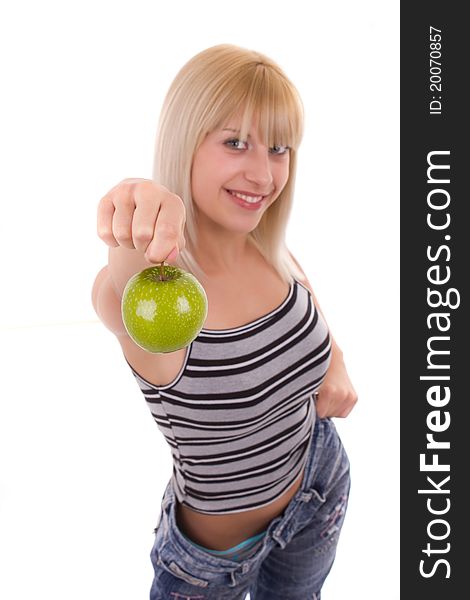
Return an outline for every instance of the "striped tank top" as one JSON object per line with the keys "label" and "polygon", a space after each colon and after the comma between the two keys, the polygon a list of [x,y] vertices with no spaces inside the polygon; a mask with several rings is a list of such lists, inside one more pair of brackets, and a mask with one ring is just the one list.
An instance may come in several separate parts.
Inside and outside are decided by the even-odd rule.
{"label": "striped tank top", "polygon": [[169,385],[157,386],[147,381],[130,366],[156,423],[171,448],[173,463],[172,483],[178,501],[192,509],[207,514],[228,514],[259,508],[273,502],[293,484],[305,465],[315,417],[313,394],[323,381],[330,361],[331,341],[326,324],[313,302],[309,289],[294,279],[286,298],[278,308],[254,321],[236,328],[217,330],[203,329],[187,348],[183,366],[175,379]]}

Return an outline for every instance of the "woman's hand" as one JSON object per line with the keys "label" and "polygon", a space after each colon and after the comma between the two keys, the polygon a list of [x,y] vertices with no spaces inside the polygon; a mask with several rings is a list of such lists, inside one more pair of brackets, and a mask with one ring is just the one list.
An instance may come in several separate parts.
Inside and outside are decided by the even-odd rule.
{"label": "woman's hand", "polygon": [[108,192],[99,202],[97,224],[98,236],[110,247],[122,246],[131,249],[137,249],[144,253],[146,260],[151,263],[169,262],[175,260],[178,254],[185,246],[184,232],[185,218],[185,208],[181,198],[151,180],[141,179],[125,179]]}
{"label": "woman's hand", "polygon": [[332,356],[329,368],[326,377],[317,392],[316,401],[316,410],[318,418],[333,417],[347,417],[357,402],[358,397],[348,375],[340,349],[334,343],[332,349]]}

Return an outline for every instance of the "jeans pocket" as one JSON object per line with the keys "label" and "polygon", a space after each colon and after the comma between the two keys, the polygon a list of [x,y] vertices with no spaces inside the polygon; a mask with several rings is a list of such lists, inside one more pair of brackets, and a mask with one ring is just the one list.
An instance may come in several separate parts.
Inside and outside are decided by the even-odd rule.
{"label": "jeans pocket", "polygon": [[346,494],[341,494],[335,503],[323,517],[322,527],[320,531],[320,536],[322,540],[327,541],[337,537],[342,526],[346,512],[348,497]]}
{"label": "jeans pocket", "polygon": [[[314,555],[320,555],[331,551],[337,544],[346,513],[348,498],[348,486],[339,486],[329,492],[324,494],[313,488],[305,495],[307,500],[296,514],[295,522],[293,525],[293,532],[295,536],[301,532],[310,537],[312,541],[312,551]],[[311,492],[311,497],[308,501],[308,497]]]}

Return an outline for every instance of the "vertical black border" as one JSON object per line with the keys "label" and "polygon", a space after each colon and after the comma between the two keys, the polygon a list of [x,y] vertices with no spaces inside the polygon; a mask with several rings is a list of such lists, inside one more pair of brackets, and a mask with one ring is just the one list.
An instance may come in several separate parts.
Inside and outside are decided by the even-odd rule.
{"label": "vertical black border", "polygon": [[[401,291],[400,363],[401,369],[401,465],[400,593],[403,600],[460,599],[468,595],[467,539],[469,535],[470,455],[469,388],[466,377],[470,375],[468,288],[470,253],[470,217],[466,217],[470,198],[465,181],[470,168],[470,156],[465,143],[470,133],[466,92],[469,67],[469,26],[463,14],[465,3],[428,1],[424,2],[401,2],[400,101],[401,129],[400,155]],[[441,90],[430,90],[430,26],[441,30]],[[449,449],[426,449],[430,413],[438,409],[440,424],[450,417],[450,425],[443,431],[434,433],[434,440],[451,443]],[[449,165],[449,183],[429,183],[427,175],[429,152],[449,151],[448,155],[434,155],[432,162]],[[445,189],[451,200],[447,209],[435,210],[428,206],[428,195],[431,189]],[[458,307],[430,307],[427,288],[440,291],[444,299],[451,288],[458,291],[449,296],[450,304],[460,303]],[[427,394],[430,386],[440,386],[443,398],[445,385],[449,387],[450,401],[441,407],[431,406]],[[450,464],[449,472],[420,470],[420,455],[424,453],[429,464],[437,452],[439,464]],[[429,368],[429,341],[432,336],[449,336],[448,340],[433,340],[431,348],[450,351],[432,359],[434,364],[449,365],[449,369]],[[427,222],[429,212],[437,223],[444,223],[448,212],[450,220],[449,227],[442,230],[432,229]],[[450,324],[448,331],[439,331],[436,318],[427,321],[432,313],[444,313],[440,325]],[[439,99],[442,103],[441,114],[430,114],[430,101]],[[425,375],[449,375],[450,381],[420,380]],[[450,274],[448,283],[431,283],[428,276],[442,278]],[[446,193],[436,192],[431,198],[445,202]],[[445,180],[445,171],[435,169],[435,179]],[[437,490],[436,486],[448,492],[421,493],[417,490]],[[440,515],[430,513],[429,506],[435,511],[449,509]],[[435,536],[444,538],[436,541],[429,537],[429,531]],[[427,271],[437,264],[439,270]],[[425,554],[429,542],[431,551]],[[434,485],[426,479],[433,478]]]}

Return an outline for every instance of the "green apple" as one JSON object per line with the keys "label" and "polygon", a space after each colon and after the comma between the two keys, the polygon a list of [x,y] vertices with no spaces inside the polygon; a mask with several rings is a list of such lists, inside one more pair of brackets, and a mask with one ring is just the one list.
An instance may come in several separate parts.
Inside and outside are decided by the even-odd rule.
{"label": "green apple", "polygon": [[127,283],[123,293],[121,307],[123,322],[130,337],[143,349],[153,353],[163,353],[175,351],[189,345],[199,333],[206,319],[208,303],[204,288],[194,276],[180,268],[163,264],[159,266],[149,267],[131,277]]}

